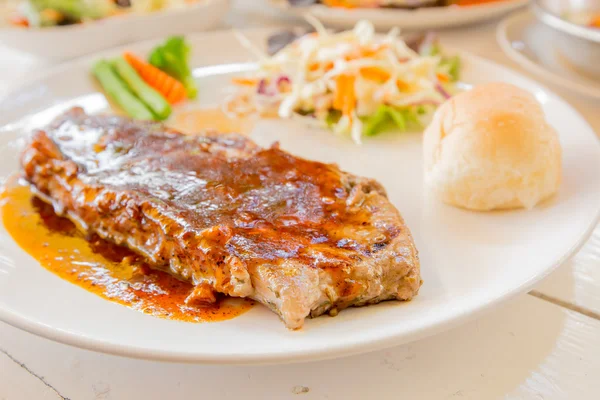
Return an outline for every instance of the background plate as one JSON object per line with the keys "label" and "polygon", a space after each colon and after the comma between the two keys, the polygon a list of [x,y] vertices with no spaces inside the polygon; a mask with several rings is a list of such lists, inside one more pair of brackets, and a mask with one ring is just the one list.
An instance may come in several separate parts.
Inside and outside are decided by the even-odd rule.
{"label": "background plate", "polygon": [[128,43],[155,38],[160,38],[171,35],[202,31],[214,28],[220,24],[228,11],[230,6],[230,0],[200,0],[196,3],[191,4],[182,9],[172,9],[146,14],[135,14],[118,17],[107,18],[103,20],[83,24],[32,29],[25,29],[12,26],[7,21],[7,10],[4,6],[0,15],[0,42],[7,46],[27,52],[44,59],[52,61],[59,61],[92,53]]}
{"label": "background plate", "polygon": [[269,0],[271,4],[292,15],[300,16],[308,11],[327,25],[338,28],[352,28],[360,19],[368,19],[375,25],[378,30],[388,30],[395,27],[418,30],[456,26],[485,21],[526,5],[529,0],[508,0],[475,6],[461,7],[438,7],[422,8],[414,10],[390,9],[349,9],[329,7],[320,4],[307,7],[290,7],[287,0]]}
{"label": "background plate", "polygon": [[[550,122],[558,130],[564,151],[564,182],[558,197],[531,211],[484,213],[468,212],[443,205],[423,194],[421,174],[422,164],[421,134],[390,134],[372,138],[359,148],[347,138],[304,127],[300,122],[274,120],[258,124],[252,134],[255,140],[265,145],[279,139],[283,148],[295,154],[320,161],[337,162],[344,170],[378,179],[387,189],[390,199],[400,210],[413,233],[421,256],[424,285],[419,296],[409,303],[394,302],[343,311],[336,318],[323,317],[308,321],[302,331],[288,331],[273,313],[260,305],[236,319],[217,323],[193,324],[155,318],[102,299],[57,277],[43,268],[16,245],[4,229],[0,226],[0,319],[28,331],[62,342],[94,350],[143,358],[214,363],[277,363],[327,358],[364,352],[422,338],[459,324],[519,292],[525,291],[575,251],[589,234],[596,222],[600,205],[600,146],[591,128],[569,105],[543,87],[511,70],[468,54],[462,54],[464,66],[463,77],[467,83],[478,84],[494,80],[509,82],[531,91],[542,104]],[[106,99],[97,90],[89,74],[90,64],[99,57],[117,54],[122,50],[115,50],[66,64],[0,101],[0,123],[5,126],[0,135],[0,175],[6,177],[17,169],[18,147],[27,131],[48,121],[61,111],[74,105],[83,105],[90,113],[106,109]],[[188,36],[194,52],[193,60],[200,87],[200,104],[213,106],[225,95],[231,73],[249,68],[251,57],[229,31]],[[264,43],[267,31],[250,31],[247,36],[258,45]],[[154,43],[148,42],[126,47],[141,54],[151,49]]]}

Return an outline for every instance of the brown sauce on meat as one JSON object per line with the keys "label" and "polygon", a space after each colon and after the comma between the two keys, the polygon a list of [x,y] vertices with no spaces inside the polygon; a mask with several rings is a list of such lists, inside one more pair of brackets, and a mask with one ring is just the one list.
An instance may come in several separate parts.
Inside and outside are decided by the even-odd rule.
{"label": "brown sauce on meat", "polygon": [[[185,252],[177,256],[182,260],[209,258],[218,262],[228,255],[234,255],[251,268],[256,265],[267,263],[298,262],[318,268],[342,268],[360,261],[361,257],[371,254],[374,245],[390,242],[399,233],[396,224],[382,223],[375,227],[370,219],[376,210],[361,201],[349,206],[348,201],[352,194],[353,183],[346,182],[338,167],[295,157],[277,147],[261,148],[242,136],[233,134],[201,136],[183,134],[166,130],[160,125],[135,123],[117,118],[88,116],[76,109],[48,130],[49,140],[41,132],[36,140],[39,146],[59,147],[48,151],[59,151],[67,161],[62,164],[66,174],[75,168],[79,169],[78,178],[85,180],[85,185],[75,185],[69,189],[75,196],[89,197],[92,209],[81,208],[76,212],[90,227],[102,218],[103,209],[112,213],[128,201],[120,194],[135,193],[138,207],[131,211],[132,218],[116,218],[113,230],[143,234],[141,227],[154,223],[162,230],[167,227],[170,237],[182,237],[187,243]],[[79,207],[72,202],[63,204],[68,210]],[[208,116],[199,111],[198,125]],[[199,271],[200,277],[211,271]]]}
{"label": "brown sauce on meat", "polygon": [[[401,233],[403,226],[396,210],[385,200],[378,183],[345,174],[335,166],[295,157],[276,146],[261,148],[242,135],[224,133],[220,134],[188,135],[166,129],[161,125],[131,121],[115,117],[88,116],[80,109],[73,109],[44,131],[35,132],[22,157],[22,166],[26,177],[41,192],[55,199],[94,231],[105,231],[121,243],[125,233],[130,245],[151,255],[152,262],[169,268],[182,277],[198,282],[214,277],[213,287],[226,294],[246,284],[249,273],[269,278],[276,267],[278,279],[293,282],[305,267],[327,270],[335,281],[338,295],[351,298],[365,289],[351,280],[352,267],[383,248]],[[230,280],[235,267],[237,276]]]}
{"label": "brown sauce on meat", "polygon": [[150,269],[139,256],[124,247],[116,246],[94,235],[86,238],[70,220],[57,216],[50,205],[33,196],[29,188],[24,186],[11,185],[2,191],[0,206],[4,226],[18,244],[44,267],[60,277],[99,296],[151,315],[169,319],[191,322],[206,322],[226,320],[240,315],[249,310],[254,303],[249,300],[226,298],[220,299],[216,304],[204,307],[190,307],[183,302],[193,289],[191,284],[179,280],[166,273]]}

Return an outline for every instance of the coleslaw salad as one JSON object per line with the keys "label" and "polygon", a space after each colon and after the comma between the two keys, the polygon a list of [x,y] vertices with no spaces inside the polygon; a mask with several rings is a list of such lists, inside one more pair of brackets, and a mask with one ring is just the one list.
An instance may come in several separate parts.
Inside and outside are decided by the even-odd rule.
{"label": "coleslaw salad", "polygon": [[251,75],[234,79],[233,83],[240,87],[235,95],[225,103],[225,112],[237,115],[255,113],[265,116],[277,116],[281,118],[290,118],[298,115],[314,119],[338,134],[349,134],[356,143],[361,143],[363,136],[371,136],[389,129],[404,131],[419,127],[424,118],[455,92],[460,66],[458,57],[443,57],[433,35],[428,35],[420,41],[419,46],[409,46],[399,35],[399,30],[395,29],[384,36],[376,35],[373,25],[367,21],[359,21],[353,30],[336,33],[329,32],[314,17],[306,16],[307,20],[314,26],[315,32],[302,36],[272,56],[268,56],[251,44],[246,38],[239,34],[240,41],[258,56],[258,70]]}

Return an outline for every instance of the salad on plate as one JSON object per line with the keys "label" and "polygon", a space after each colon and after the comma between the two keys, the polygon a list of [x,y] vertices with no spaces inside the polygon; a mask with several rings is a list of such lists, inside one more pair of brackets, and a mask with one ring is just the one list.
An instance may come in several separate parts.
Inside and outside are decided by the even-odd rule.
{"label": "salad on plate", "polygon": [[456,91],[456,83],[459,77],[460,61],[457,56],[444,56],[434,34],[428,34],[405,40],[399,36],[399,30],[395,29],[383,36],[377,35],[372,24],[367,21],[360,21],[352,30],[336,33],[329,32],[316,20],[308,17],[316,31],[301,36],[271,56],[263,53],[240,34],[240,40],[258,56],[258,69],[247,76],[234,78],[233,82],[239,88],[224,106],[225,112],[238,116],[255,113],[265,116],[275,116],[287,118],[300,116],[311,119],[339,134],[349,134],[356,143],[361,143],[363,136],[371,136],[390,129],[404,131],[421,126],[423,120]]}
{"label": "salad on plate", "polygon": [[199,1],[200,0],[24,0],[15,2],[15,9],[9,16],[10,25],[25,27],[46,27],[78,24],[120,15],[149,13],[169,9],[181,8]]}

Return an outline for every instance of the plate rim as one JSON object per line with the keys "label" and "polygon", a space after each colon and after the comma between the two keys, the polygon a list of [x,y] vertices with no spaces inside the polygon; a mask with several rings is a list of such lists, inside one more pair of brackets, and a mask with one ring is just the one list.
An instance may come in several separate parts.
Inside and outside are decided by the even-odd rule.
{"label": "plate rim", "polygon": [[[582,234],[566,252],[551,265],[547,266],[538,274],[482,304],[470,305],[451,315],[447,315],[432,324],[422,326],[409,332],[400,333],[388,331],[379,335],[376,339],[356,340],[325,349],[315,349],[307,351],[294,350],[286,353],[254,354],[221,354],[217,356],[196,351],[187,352],[122,345],[117,343],[85,337],[74,333],[52,328],[38,321],[33,321],[20,316],[0,301],[0,320],[25,331],[61,343],[84,349],[115,355],[149,360],[190,363],[241,365],[267,365],[314,361],[337,358],[375,351],[425,338],[448,330],[474,319],[532,287],[571,257],[582,247],[593,232],[600,220],[600,203],[598,203],[595,214]],[[55,74],[81,64],[89,63],[93,60],[106,54],[113,54],[124,48],[135,46],[140,47],[158,43],[162,39],[150,39],[112,48],[74,59],[50,69],[46,72],[36,76],[25,84],[12,87],[0,99],[0,105],[26,87],[34,87]],[[592,134],[596,133],[584,117],[565,100],[542,84],[514,69],[468,52],[449,47],[448,51],[453,51],[479,64],[492,65],[519,77],[536,86],[581,120]],[[232,34],[233,30],[226,29],[209,32],[196,33],[187,36],[202,37],[205,41],[207,36]],[[264,35],[279,28],[255,28],[241,30],[251,34]],[[2,121],[0,131],[12,121]],[[600,146],[600,138],[594,134],[596,144]]]}
{"label": "plate rim", "polygon": [[563,76],[545,67],[541,64],[532,60],[520,52],[513,49],[508,34],[508,29],[520,23],[525,24],[537,23],[535,17],[529,9],[524,11],[510,15],[502,20],[498,25],[496,29],[496,39],[505,55],[520,66],[532,73],[540,75],[543,79],[556,84],[562,88],[576,93],[580,95],[588,96],[596,99],[600,99],[600,88],[596,88],[592,86],[587,86]]}
{"label": "plate rim", "polygon": [[[284,0],[266,0],[266,4],[272,9],[285,13],[290,16],[301,17],[306,13],[310,13],[320,18],[323,24],[338,27],[344,26],[348,28],[361,19],[370,19],[377,29],[387,29],[397,26],[409,30],[421,30],[460,26],[483,22],[526,6],[530,0],[507,0],[464,7],[425,7],[411,10],[403,9],[386,9],[386,18],[382,21],[381,8],[367,8],[347,9],[330,7],[322,4],[317,4],[301,7],[292,7]],[[411,21],[416,17],[421,18],[439,18],[442,17],[463,17],[458,20],[447,19],[442,22],[438,21],[430,22],[422,21],[417,24]],[[358,12],[368,15],[359,18]],[[475,14],[480,16],[473,18],[467,17]],[[390,22],[399,18],[403,21]],[[487,14],[480,14],[486,10]],[[323,16],[330,15],[330,17]]]}
{"label": "plate rim", "polygon": [[[285,2],[287,0],[267,0],[270,4],[279,8],[287,10],[310,11],[315,9],[326,10],[333,8],[337,11],[351,15],[357,12],[368,10],[381,10],[381,8],[359,8],[361,7],[348,9],[337,7],[332,7],[322,4],[314,4],[309,6],[297,7],[293,7]],[[530,0],[501,0],[503,1],[485,3],[481,4],[466,6],[456,6],[452,8],[452,12],[460,12],[459,9],[475,9],[479,10],[484,9],[494,9],[515,7],[527,4]],[[409,15],[414,15],[415,13],[428,14],[441,12],[439,9],[447,9],[454,6],[448,6],[444,7],[423,7],[415,9],[407,9],[397,8],[385,9],[386,13],[395,13]]]}

